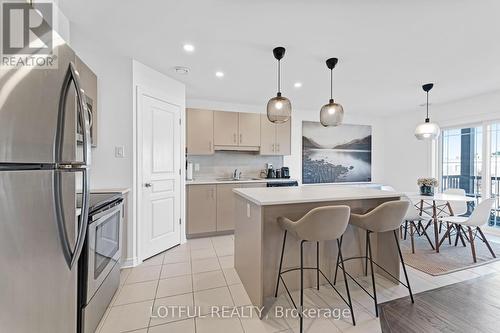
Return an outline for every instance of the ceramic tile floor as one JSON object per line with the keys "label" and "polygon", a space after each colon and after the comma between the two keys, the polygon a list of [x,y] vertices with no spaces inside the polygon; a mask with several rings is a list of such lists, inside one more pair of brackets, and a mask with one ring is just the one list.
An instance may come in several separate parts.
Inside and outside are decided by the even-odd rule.
{"label": "ceramic tile floor", "polygon": [[[299,332],[298,319],[276,317],[272,308],[267,317],[262,320],[250,315],[223,319],[203,316],[212,305],[224,305],[230,308],[241,306],[250,305],[250,301],[234,268],[233,262],[234,240],[233,235],[216,237],[195,239],[147,260],[138,267],[122,270],[120,287],[102,320],[96,332],[101,333],[121,332],[152,333],[221,333],[248,333]],[[349,319],[338,320],[328,319],[305,320],[305,331],[309,333],[316,332],[380,332],[379,320],[375,317],[372,299],[352,282],[350,285],[357,325],[353,327]],[[434,277],[408,267],[409,276],[414,293],[416,293],[492,273],[500,272],[500,261],[490,264],[438,277]],[[319,291],[312,289],[305,290],[305,306],[311,308],[346,307],[329,287],[322,286]],[[407,290],[402,285],[397,286],[379,276],[376,280],[379,302],[407,296]],[[202,314],[194,317],[185,313],[167,316],[163,311],[170,305],[182,305],[193,308],[199,308]],[[291,304],[283,294],[273,305],[292,309]],[[363,277],[361,284],[370,286],[371,281]],[[151,310],[161,315],[157,317],[151,317]],[[298,300],[298,292],[292,295]]]}

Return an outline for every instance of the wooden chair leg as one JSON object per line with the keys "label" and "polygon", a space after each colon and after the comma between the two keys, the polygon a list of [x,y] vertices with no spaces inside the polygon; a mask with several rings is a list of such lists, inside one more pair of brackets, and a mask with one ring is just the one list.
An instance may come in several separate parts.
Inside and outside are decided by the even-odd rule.
{"label": "wooden chair leg", "polygon": [[486,245],[490,252],[494,259],[496,256],[491,247],[480,227],[477,227],[477,229]]}
{"label": "wooden chair leg", "polygon": [[469,239],[471,245],[471,249],[474,263],[478,262],[477,261],[475,249],[473,234],[472,229],[469,225],[468,227]]}

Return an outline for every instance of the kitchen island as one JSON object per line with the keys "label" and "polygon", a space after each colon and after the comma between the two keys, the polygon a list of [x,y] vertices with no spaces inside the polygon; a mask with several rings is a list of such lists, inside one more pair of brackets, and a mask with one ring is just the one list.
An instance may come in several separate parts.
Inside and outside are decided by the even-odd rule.
{"label": "kitchen island", "polygon": [[[280,215],[293,220],[298,220],[314,207],[333,205],[349,205],[352,212],[363,213],[387,201],[399,200],[403,194],[394,192],[358,187],[338,185],[325,185],[277,188],[242,188],[233,190],[236,197],[235,240],[235,251],[234,256],[235,268],[253,304],[260,307],[269,305],[273,302],[284,230],[278,226],[277,219]],[[399,277],[400,264],[392,231],[372,235],[374,259],[393,275]],[[344,235],[342,249],[344,257],[359,256],[364,255],[365,232],[349,225]],[[337,251],[336,241],[320,242],[320,268],[333,281]],[[300,259],[300,243],[290,232],[287,241],[282,268],[299,267]],[[313,241],[305,244],[304,267],[316,267],[316,247]],[[346,270],[353,276],[364,274],[362,260],[346,261]],[[300,271],[284,275],[288,287],[292,290],[298,290],[300,285]],[[304,288],[315,285],[315,271],[307,269],[304,273]],[[281,284],[279,293],[284,292]],[[322,284],[327,283],[323,279]]]}

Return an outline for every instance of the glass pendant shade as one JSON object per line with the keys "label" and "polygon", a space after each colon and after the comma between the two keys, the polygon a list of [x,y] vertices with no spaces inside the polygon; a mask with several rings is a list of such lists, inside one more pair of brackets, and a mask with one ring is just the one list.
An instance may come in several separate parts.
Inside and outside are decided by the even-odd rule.
{"label": "glass pendant shade", "polygon": [[287,98],[282,96],[281,91],[281,79],[280,60],[284,57],[285,53],[285,47],[277,47],[273,49],[273,54],[275,58],[278,62],[278,72],[277,70],[278,78],[277,76],[278,89],[277,96],[270,99],[267,104],[267,117],[270,122],[277,123],[283,123],[287,122],[290,118],[292,109],[290,100]]}
{"label": "glass pendant shade", "polygon": [[333,126],[338,126],[342,124],[344,115],[344,111],[342,105],[334,102],[333,95],[333,70],[338,62],[338,58],[329,58],[326,62],[327,68],[330,69],[330,96],[329,103],[322,106],[320,112],[320,122],[324,127]]}
{"label": "glass pendant shade", "polygon": [[440,134],[440,127],[435,123],[430,122],[430,121],[427,117],[426,122],[425,122],[417,126],[415,132],[415,137],[420,140],[433,140],[438,138]]}
{"label": "glass pendant shade", "polygon": [[276,97],[272,98],[268,101],[267,108],[267,116],[269,120],[274,123],[283,123],[289,120],[291,116],[291,111],[292,109],[290,100],[288,98],[281,96],[281,93],[278,93]]}
{"label": "glass pendant shade", "polygon": [[322,106],[320,113],[320,121],[323,126],[337,126],[343,123],[344,111],[342,105],[335,103],[333,99],[330,99],[329,103]]}
{"label": "glass pendant shade", "polygon": [[425,122],[417,126],[415,130],[415,137],[419,140],[434,140],[438,138],[440,134],[440,127],[435,123],[430,122],[429,113],[429,92],[433,87],[434,83],[423,84],[422,88],[426,93],[427,100],[426,103],[426,112],[427,116],[426,117]]}

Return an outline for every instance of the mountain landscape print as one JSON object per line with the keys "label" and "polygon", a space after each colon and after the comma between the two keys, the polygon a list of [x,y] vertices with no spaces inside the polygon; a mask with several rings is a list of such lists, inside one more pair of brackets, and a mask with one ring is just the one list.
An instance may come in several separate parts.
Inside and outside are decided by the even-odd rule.
{"label": "mountain landscape print", "polygon": [[371,177],[372,131],[371,126],[361,125],[352,125],[346,124],[334,127],[325,127],[318,122],[303,121],[302,126],[302,144],[303,148],[302,171],[302,184],[329,183],[358,182],[371,182]]}

